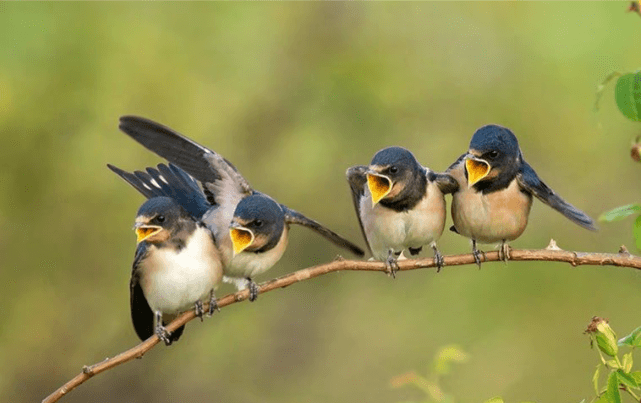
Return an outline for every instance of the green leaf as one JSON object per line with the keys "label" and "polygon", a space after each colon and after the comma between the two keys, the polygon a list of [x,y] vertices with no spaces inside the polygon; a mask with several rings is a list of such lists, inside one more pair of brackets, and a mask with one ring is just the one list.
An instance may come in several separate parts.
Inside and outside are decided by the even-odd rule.
{"label": "green leaf", "polygon": [[633,363],[633,359],[631,351],[630,353],[624,354],[622,360],[622,368],[627,374],[631,371]]}
{"label": "green leaf", "polygon": [[434,371],[440,375],[444,375],[450,372],[450,364],[453,362],[462,362],[466,361],[468,357],[467,354],[458,347],[454,345],[450,345],[444,347],[439,351],[434,360]]}
{"label": "green leaf", "polygon": [[622,114],[632,121],[641,121],[641,72],[622,75],[617,81],[615,88],[615,99],[618,107]]}
{"label": "green leaf", "polygon": [[502,398],[497,396],[498,397],[494,397],[484,402],[485,403],[504,403],[503,399]]}
{"label": "green leaf", "polygon": [[639,384],[641,384],[641,371],[636,371],[629,374],[635,379],[635,381]]}
{"label": "green leaf", "polygon": [[599,390],[598,385],[599,375],[600,377],[601,364],[598,364],[596,368],[595,372],[592,378],[593,386],[594,386],[595,394],[597,394],[598,396]]}
{"label": "green leaf", "polygon": [[605,362],[605,365],[610,369],[619,369],[620,367],[619,363],[615,360],[613,359]]}
{"label": "green leaf", "polygon": [[604,395],[606,396],[607,402],[612,403],[621,403],[621,398],[619,390],[619,377],[617,376],[617,372],[611,372],[608,378],[608,383],[607,389]]}
{"label": "green leaf", "polygon": [[631,215],[641,212],[641,204],[634,203],[632,204],[621,206],[604,213],[598,218],[599,221],[604,222],[611,222],[621,220]]}
{"label": "green leaf", "polygon": [[638,382],[636,381],[634,377],[629,374],[628,374],[621,370],[618,370],[616,373],[620,383],[624,384],[625,385],[630,388],[638,388],[639,386]]}
{"label": "green leaf", "polygon": [[594,403],[609,403],[608,399],[607,398],[606,394],[604,394],[600,396]]}
{"label": "green leaf", "polygon": [[[628,335],[617,341],[619,346],[641,347],[641,327],[638,327]],[[635,225],[636,227],[636,223],[635,221]]]}
{"label": "green leaf", "polygon": [[633,231],[635,242],[637,249],[641,250],[641,216],[639,216],[635,221]]}

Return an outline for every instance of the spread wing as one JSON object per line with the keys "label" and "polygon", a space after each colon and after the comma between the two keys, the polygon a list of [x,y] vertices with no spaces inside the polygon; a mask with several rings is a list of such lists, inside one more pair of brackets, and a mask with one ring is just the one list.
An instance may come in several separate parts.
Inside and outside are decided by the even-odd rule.
{"label": "spread wing", "polygon": [[436,173],[430,171],[431,174],[429,179],[435,182],[443,194],[448,194],[456,192],[459,188],[459,184],[457,180],[451,175],[447,173]]}
{"label": "spread wing", "polygon": [[460,187],[467,187],[467,179],[465,173],[465,168],[463,162],[467,154],[467,153],[461,155],[457,160],[448,167],[445,173],[449,175],[457,182],[459,186],[456,190],[460,189]]}
{"label": "spread wing", "polygon": [[172,164],[167,165],[159,164],[156,169],[152,168],[146,168],[146,172],[137,171],[130,173],[123,170],[112,165],[108,164],[109,168],[131,185],[142,194],[149,199],[154,197],[165,196],[173,199],[187,211],[190,215],[196,219],[200,219],[212,207],[196,181],[180,168]]}
{"label": "spread wing", "polygon": [[361,218],[360,205],[361,200],[364,196],[367,179],[366,176],[367,166],[355,166],[348,169],[346,173],[347,178],[350,188],[353,202],[360,228],[369,250],[371,254],[371,247],[367,239]]}
{"label": "spread wing", "polygon": [[537,197],[541,201],[553,208],[575,223],[589,230],[597,230],[593,220],[583,212],[567,202],[559,196],[541,180],[531,166],[522,160],[522,165],[517,175],[517,180],[521,188]]}
{"label": "spread wing", "polygon": [[[144,242],[140,242],[137,247],[132,270],[132,274],[130,282],[130,305],[132,322],[136,333],[143,342],[154,334],[154,314],[148,303],[141,286],[140,278],[141,276],[141,263],[147,256],[149,252],[148,245]],[[172,342],[178,340],[184,330],[184,325],[172,332],[171,337]]]}
{"label": "spread wing", "polygon": [[122,116],[118,128],[148,149],[183,169],[197,180],[203,183],[209,202],[213,205],[231,202],[237,202],[254,191],[247,181],[232,164],[220,155],[171,129],[153,121],[141,117],[131,116]]}
{"label": "spread wing", "polygon": [[285,221],[289,224],[296,224],[304,226],[314,231],[339,247],[346,249],[359,256],[363,256],[364,252],[361,248],[317,222],[308,218],[302,214],[281,204],[281,206],[285,214]]}

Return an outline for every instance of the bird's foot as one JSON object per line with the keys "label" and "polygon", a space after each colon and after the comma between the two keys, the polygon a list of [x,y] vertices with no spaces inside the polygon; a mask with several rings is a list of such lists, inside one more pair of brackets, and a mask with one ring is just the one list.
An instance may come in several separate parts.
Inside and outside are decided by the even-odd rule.
{"label": "bird's foot", "polygon": [[164,342],[166,346],[170,346],[172,343],[171,334],[162,324],[158,323],[155,328],[155,333],[158,338],[163,342]]}
{"label": "bird's foot", "polygon": [[511,257],[511,247],[505,242],[506,241],[502,242],[498,251],[499,259],[503,261],[504,261],[506,265],[508,261]]}
{"label": "bird's foot", "polygon": [[445,265],[443,256],[442,255],[435,245],[432,246],[434,253],[434,261],[436,265],[437,269],[437,273],[439,273],[444,265]]}
{"label": "bird's foot", "polygon": [[212,289],[210,293],[210,299],[209,303],[208,316],[211,317],[215,311],[221,312],[220,311],[220,309],[217,303],[217,300]]}
{"label": "bird's foot", "polygon": [[200,319],[202,323],[203,319],[204,310],[202,301],[199,300],[195,302],[194,312],[196,317],[200,318]]}
{"label": "bird's foot", "polygon": [[249,289],[249,301],[252,302],[256,300],[258,296],[259,292],[259,288],[255,282],[250,278],[249,277],[245,280],[247,280],[247,286]]}
{"label": "bird's foot", "polygon": [[473,251],[472,251],[474,258],[475,262],[478,266],[480,270],[481,268],[481,261],[480,257],[482,253],[485,260],[485,254],[481,251],[479,251],[476,247],[476,242],[477,241],[473,240],[473,247],[472,245]]}
{"label": "bird's foot", "polygon": [[395,279],[395,277],[396,273],[399,269],[397,261],[398,260],[398,256],[400,256],[400,251],[399,253],[395,253],[391,248],[388,253],[388,256],[385,262],[386,272],[388,275]]}

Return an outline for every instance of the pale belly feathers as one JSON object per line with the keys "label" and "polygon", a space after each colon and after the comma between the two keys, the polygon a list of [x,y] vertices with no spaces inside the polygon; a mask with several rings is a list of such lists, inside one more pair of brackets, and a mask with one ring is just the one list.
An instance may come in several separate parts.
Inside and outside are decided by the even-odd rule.
{"label": "pale belly feathers", "polygon": [[509,241],[516,239],[522,234],[526,227],[533,197],[521,191],[516,179],[508,187],[508,188],[485,195],[472,189],[467,189],[467,184],[462,185],[462,189],[453,195],[452,208],[452,216],[455,227],[460,234],[482,243],[496,243],[504,240]]}
{"label": "pale belly feathers", "polygon": [[[222,263],[217,249],[211,240],[211,235],[207,229],[199,227],[194,233],[185,247],[178,253],[174,250],[157,249],[143,262],[149,267],[142,267],[143,275],[141,279],[143,291],[148,303],[153,311],[159,311],[169,314],[181,312],[191,308],[196,301],[203,300],[208,300],[210,293],[222,280]],[[155,271],[149,268],[156,267]]]}
{"label": "pale belly feathers", "polygon": [[361,220],[375,260],[383,260],[387,259],[389,248],[398,253],[408,248],[419,248],[437,241],[442,234],[445,223],[445,201],[442,193],[435,184],[429,182],[426,195],[412,210],[398,212],[377,204],[372,207],[371,194],[367,188],[360,204],[360,210]]}

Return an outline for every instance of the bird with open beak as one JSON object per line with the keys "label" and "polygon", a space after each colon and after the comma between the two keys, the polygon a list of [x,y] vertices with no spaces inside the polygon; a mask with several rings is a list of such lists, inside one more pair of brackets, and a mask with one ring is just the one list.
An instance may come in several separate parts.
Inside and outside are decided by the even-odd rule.
{"label": "bird with open beak", "polygon": [[561,198],[540,179],[535,171],[524,159],[516,137],[509,129],[496,125],[487,125],[477,130],[471,140],[468,152],[459,157],[447,170],[458,182],[458,189],[454,192],[451,210],[454,225],[451,230],[472,240],[472,248],[476,263],[480,266],[480,253],[477,248],[477,243],[501,243],[500,254],[503,260],[509,259],[509,249],[507,242],[514,240],[522,234],[527,225],[533,195],[575,223],[587,229],[596,230],[593,220],[583,212]]}
{"label": "bird with open beak", "polygon": [[196,315],[203,318],[203,301],[209,301],[209,316],[217,309],[214,289],[222,282],[222,262],[211,231],[182,207],[174,199],[167,197],[153,197],[146,201],[138,210],[134,227],[137,237],[137,246],[130,283],[130,301],[131,315],[135,331],[141,340],[145,340],[155,333],[167,346],[179,339],[184,330],[184,325],[173,332],[167,331],[164,326],[180,313],[194,306]]}
{"label": "bird with open beak", "polygon": [[355,166],[348,169],[346,175],[352,193],[354,205],[361,229],[374,259],[384,261],[389,274],[393,276],[398,268],[397,260],[406,249],[410,255],[417,255],[426,244],[434,250],[434,258],[439,270],[443,265],[443,259],[436,245],[444,229],[446,214],[445,193],[449,193],[456,188],[456,181],[447,174],[440,174],[420,165],[412,153],[407,149],[400,147],[390,147],[378,151],[374,156],[369,166]]}
{"label": "bird with open beak", "polygon": [[[201,183],[207,198],[208,207],[202,219],[215,236],[222,257],[224,268],[224,281],[233,283],[240,289],[249,288],[251,301],[256,300],[259,289],[252,279],[275,265],[282,256],[287,246],[289,224],[297,224],[309,228],[336,245],[359,256],[365,255],[361,248],[317,222],[253,189],[233,165],[219,154],[160,124],[144,118],[132,116],[125,116],[120,119],[120,129],[139,143],[172,163],[171,169],[181,169]],[[147,188],[172,192],[167,186],[168,179],[160,172],[148,167],[146,180],[138,185],[131,184],[144,194]],[[137,181],[145,175],[132,175]]]}

